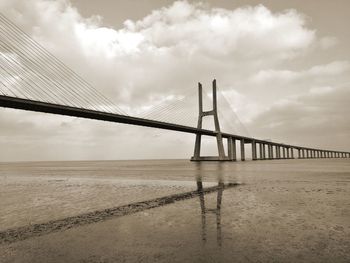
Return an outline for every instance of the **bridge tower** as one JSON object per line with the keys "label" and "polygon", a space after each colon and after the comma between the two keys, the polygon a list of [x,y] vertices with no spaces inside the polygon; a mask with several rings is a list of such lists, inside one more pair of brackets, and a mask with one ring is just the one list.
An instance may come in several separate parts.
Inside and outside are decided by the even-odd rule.
{"label": "bridge tower", "polygon": [[202,134],[196,134],[194,153],[193,158],[192,156],[191,161],[229,161],[229,158],[225,155],[225,151],[224,149],[222,136],[219,123],[217,111],[217,99],[216,80],[214,79],[212,83],[213,103],[213,109],[209,111],[203,111],[203,97],[202,84],[198,83],[199,110],[197,129],[202,129],[202,121],[203,117],[208,116],[213,116],[214,120],[215,129],[218,152],[218,156],[200,156],[201,148],[201,138]]}

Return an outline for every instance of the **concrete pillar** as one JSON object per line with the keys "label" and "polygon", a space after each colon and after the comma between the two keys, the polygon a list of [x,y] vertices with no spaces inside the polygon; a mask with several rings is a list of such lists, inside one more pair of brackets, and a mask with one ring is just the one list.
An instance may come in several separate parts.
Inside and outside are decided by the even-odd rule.
{"label": "concrete pillar", "polygon": [[290,155],[289,150],[291,148],[287,147],[286,148],[286,158],[289,159],[290,159]]}
{"label": "concrete pillar", "polygon": [[281,150],[281,146],[278,146],[279,158],[282,159]]}
{"label": "concrete pillar", "polygon": [[295,148],[291,147],[291,158],[294,159],[294,149]]}
{"label": "concrete pillar", "polygon": [[241,161],[245,161],[245,146],[244,139],[241,139],[240,142],[240,146],[241,150],[240,148],[241,152]]}
{"label": "concrete pillar", "polygon": [[264,142],[263,145],[263,159],[266,160],[266,148]]}
{"label": "concrete pillar", "polygon": [[268,159],[271,159],[269,160],[273,159],[272,145],[270,144],[268,144]]}
{"label": "concrete pillar", "polygon": [[271,143],[270,146],[270,152],[271,156],[270,159],[274,159],[273,145]]}
{"label": "concrete pillar", "polygon": [[227,142],[228,140],[228,156],[229,160],[234,161],[236,161],[236,139],[232,137],[228,137]]}
{"label": "concrete pillar", "polygon": [[259,143],[259,159],[262,160],[263,160],[263,150],[262,143]]}
{"label": "concrete pillar", "polygon": [[234,138],[232,138],[232,161],[237,161],[237,154],[236,139]]}
{"label": "concrete pillar", "polygon": [[280,154],[279,147],[281,146],[277,145],[275,146],[276,150],[275,148],[276,152],[276,158],[279,159],[280,159]]}
{"label": "concrete pillar", "polygon": [[252,144],[251,142],[252,146],[252,160],[257,160],[257,155],[256,144],[255,140],[252,140]]}
{"label": "concrete pillar", "polygon": [[280,146],[282,147],[283,159],[287,158],[286,157],[285,147],[284,146]]}
{"label": "concrete pillar", "polygon": [[298,148],[298,159],[301,159],[301,150],[302,149]]}

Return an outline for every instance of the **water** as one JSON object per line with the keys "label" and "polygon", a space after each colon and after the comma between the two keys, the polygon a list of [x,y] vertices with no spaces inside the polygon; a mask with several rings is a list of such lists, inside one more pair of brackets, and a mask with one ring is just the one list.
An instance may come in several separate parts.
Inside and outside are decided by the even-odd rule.
{"label": "water", "polygon": [[350,262],[350,159],[316,159],[312,160],[285,160],[227,163],[206,162],[196,163],[183,160],[127,161],[6,163],[0,164],[0,262],[238,262],[296,262]]}

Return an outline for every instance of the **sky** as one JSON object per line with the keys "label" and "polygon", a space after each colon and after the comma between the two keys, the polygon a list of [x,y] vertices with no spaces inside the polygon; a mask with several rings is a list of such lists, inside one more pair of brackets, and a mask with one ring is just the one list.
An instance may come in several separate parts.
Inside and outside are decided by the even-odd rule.
{"label": "sky", "polygon": [[[151,0],[147,1],[77,0],[0,0],[0,9],[3,14],[107,97],[131,115],[136,115],[146,109],[172,98],[196,92],[198,82],[209,88],[213,79],[217,78],[218,88],[225,95],[233,113],[225,115],[227,120],[237,115],[245,129],[237,128],[238,133],[289,144],[346,151],[350,151],[350,88],[350,33],[347,27],[350,21],[350,2],[345,0],[273,1],[169,1]],[[127,125],[0,108],[0,161],[153,159],[158,158],[188,158],[193,154],[194,135]],[[204,154],[215,154],[215,146],[212,138],[205,138],[203,148]],[[194,95],[191,104],[196,107],[197,101]]]}

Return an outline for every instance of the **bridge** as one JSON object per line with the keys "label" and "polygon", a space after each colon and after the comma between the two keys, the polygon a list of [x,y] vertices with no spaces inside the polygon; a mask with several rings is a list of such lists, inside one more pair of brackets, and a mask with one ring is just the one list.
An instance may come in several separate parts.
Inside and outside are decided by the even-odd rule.
{"label": "bridge", "polygon": [[[216,79],[212,84],[212,109],[204,112],[203,105],[203,91],[202,84],[198,82],[198,118],[196,126],[187,125],[149,118],[128,115],[119,107],[94,88],[38,43],[3,15],[0,13],[0,30],[1,74],[0,103],[1,107],[61,115],[134,125],[176,131],[195,135],[195,146],[192,161],[238,161],[238,155],[243,162],[246,158],[246,145],[251,146],[252,160],[261,160],[305,158],[350,158],[350,152],[306,147],[281,143],[240,135],[233,133],[221,131],[219,120]],[[218,156],[201,156],[201,142],[202,136],[216,137]],[[214,130],[203,129],[202,118],[212,116],[214,120]],[[169,110],[169,106],[157,107],[157,114]],[[226,150],[223,144],[226,139]],[[172,104],[170,108],[176,107]]]}

